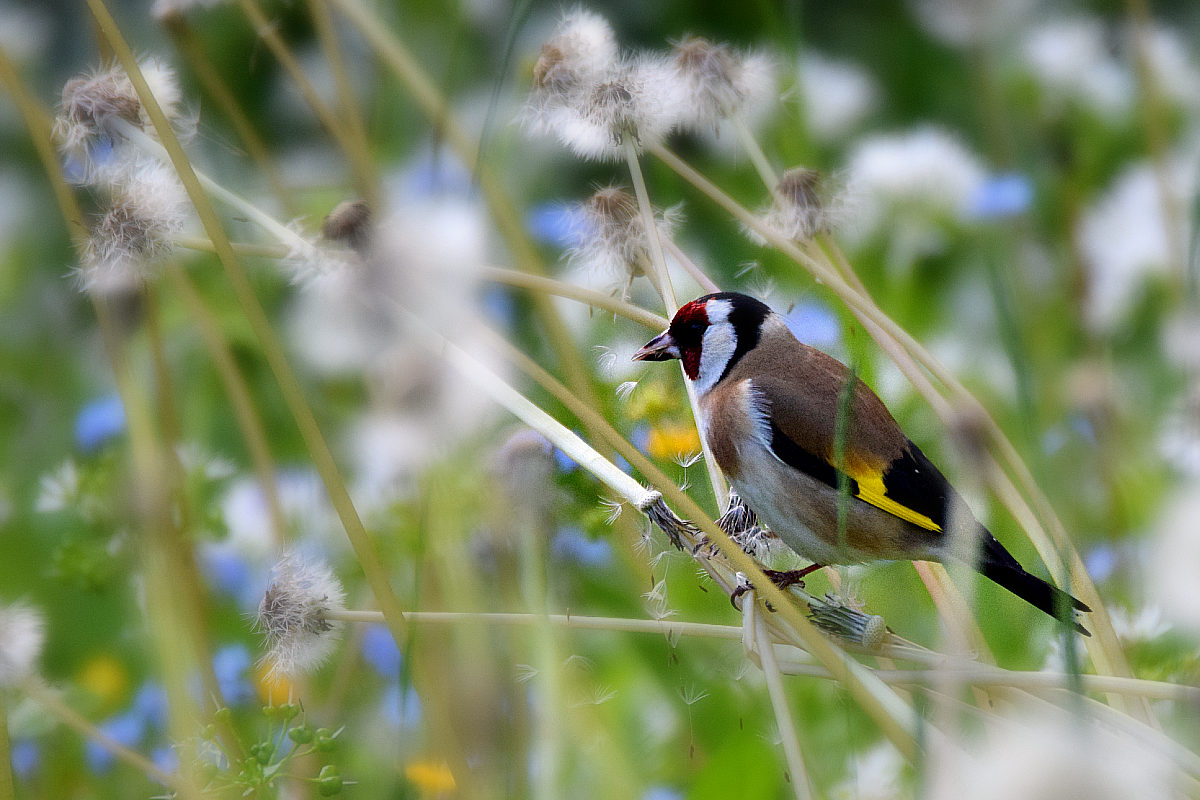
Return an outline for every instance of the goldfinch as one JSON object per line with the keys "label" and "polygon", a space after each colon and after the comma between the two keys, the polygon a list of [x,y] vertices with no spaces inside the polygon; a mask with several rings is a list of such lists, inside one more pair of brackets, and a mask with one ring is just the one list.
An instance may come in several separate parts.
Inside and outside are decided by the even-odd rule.
{"label": "goldfinch", "polygon": [[[697,394],[702,434],[722,470],[747,506],[792,550],[819,565],[886,560],[923,560],[966,563],[1033,606],[1089,635],[1073,618],[1073,611],[1091,611],[1083,602],[1026,571],[974,516],[940,471],[905,434],[877,395],[837,360],[796,340],[782,318],[761,302],[744,294],[724,292],[704,296],[679,308],[667,329],[633,355],[640,362],[679,359]],[[952,519],[970,525],[966,536],[953,536],[948,528]],[[847,494],[844,525],[839,528],[839,500]],[[954,552],[964,541],[974,545],[973,552]],[[839,460],[839,414],[844,421]]]}

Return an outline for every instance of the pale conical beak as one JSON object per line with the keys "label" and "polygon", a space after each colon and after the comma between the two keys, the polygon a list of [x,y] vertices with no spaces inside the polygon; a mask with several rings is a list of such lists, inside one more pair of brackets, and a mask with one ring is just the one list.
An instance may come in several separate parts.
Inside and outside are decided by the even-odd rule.
{"label": "pale conical beak", "polygon": [[680,358],[680,352],[674,340],[669,331],[665,331],[640,348],[633,356],[634,361],[663,361]]}

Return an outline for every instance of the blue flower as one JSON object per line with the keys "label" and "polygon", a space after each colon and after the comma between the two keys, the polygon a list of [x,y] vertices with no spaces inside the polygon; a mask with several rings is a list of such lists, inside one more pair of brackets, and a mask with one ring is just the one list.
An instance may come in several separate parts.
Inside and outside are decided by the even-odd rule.
{"label": "blue flower", "polygon": [[1085,554],[1084,561],[1088,573],[1093,580],[1098,582],[1106,579],[1114,573],[1120,564],[1120,556],[1115,548],[1107,544],[1102,544],[1095,547]]}
{"label": "blue flower", "polygon": [[232,706],[242,705],[254,699],[255,691],[248,678],[252,662],[251,656],[247,648],[241,644],[232,644],[219,649],[213,656],[213,668],[222,694],[226,703]]}
{"label": "blue flower", "polygon": [[613,553],[611,544],[606,539],[590,539],[577,527],[564,527],[559,530],[553,540],[551,548],[552,555],[557,559],[573,561],[585,567],[605,567],[611,563]]}
{"label": "blue flower", "polygon": [[[145,735],[145,726],[141,716],[131,711],[110,718],[99,725],[100,730],[119,743],[130,748],[137,748]],[[85,747],[85,758],[89,768],[97,774],[105,773],[111,768],[115,757],[94,740],[87,740]]]}
{"label": "blue flower", "polygon": [[399,675],[402,662],[402,656],[390,632],[384,625],[371,625],[365,631],[362,642],[361,651],[364,659],[381,675],[387,678],[393,678]]}
{"label": "blue flower", "polygon": [[828,347],[836,344],[840,341],[841,326],[835,313],[826,304],[814,299],[806,299],[796,304],[787,314],[784,319],[790,330],[801,342],[816,347]]}
{"label": "blue flower", "polygon": [[1032,182],[1026,176],[1016,173],[1002,173],[988,177],[978,186],[968,203],[966,214],[967,218],[977,220],[997,220],[1024,214],[1032,205],[1034,194]]}
{"label": "blue flower", "polygon": [[420,724],[422,709],[420,700],[416,692],[412,687],[407,687],[402,696],[400,684],[394,684],[385,691],[381,701],[385,721],[390,725],[398,729],[405,728],[413,728]]}
{"label": "blue flower", "polygon": [[262,584],[261,575],[253,570],[241,553],[226,543],[207,543],[200,549],[200,567],[210,586],[213,590],[234,600],[242,607],[248,609],[256,608],[265,588]]}
{"label": "blue flower", "polygon": [[123,407],[118,395],[113,394],[93,400],[83,407],[76,416],[74,430],[77,445],[83,452],[93,452],[112,439],[122,434],[126,425]]}
{"label": "blue flower", "polygon": [[36,742],[32,740],[21,740],[16,742],[11,746],[10,756],[13,770],[18,778],[27,779],[37,771],[41,763],[41,752]]}
{"label": "blue flower", "polygon": [[398,186],[393,185],[404,197],[433,198],[450,196],[467,197],[473,190],[473,175],[458,159],[443,152],[419,157],[400,174]]}
{"label": "blue flower", "polygon": [[179,767],[179,760],[178,755],[174,748],[170,746],[162,746],[154,749],[151,755],[152,760],[158,768],[167,773],[173,773],[177,771]]}
{"label": "blue flower", "polygon": [[132,706],[132,712],[140,717],[145,724],[157,730],[165,731],[168,714],[168,702],[165,689],[158,684],[147,681],[138,691],[134,698]]}
{"label": "blue flower", "polygon": [[640,800],[683,800],[684,794],[678,790],[669,787],[661,786],[655,786],[647,789]]}
{"label": "blue flower", "polygon": [[577,247],[581,240],[584,227],[587,223],[584,216],[577,207],[569,206],[556,202],[542,204],[529,211],[526,217],[526,225],[533,237],[540,242],[566,248]]}

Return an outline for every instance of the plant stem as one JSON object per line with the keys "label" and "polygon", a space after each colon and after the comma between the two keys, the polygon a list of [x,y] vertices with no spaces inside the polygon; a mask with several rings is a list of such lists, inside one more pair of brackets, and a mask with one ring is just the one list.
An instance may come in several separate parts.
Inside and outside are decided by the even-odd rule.
{"label": "plant stem", "polygon": [[278,549],[283,547],[287,534],[287,523],[279,497],[276,479],[277,472],[266,431],[248,387],[238,368],[218,321],[208,309],[199,293],[179,264],[173,261],[167,267],[176,291],[182,299],[199,332],[231,404],[235,419],[249,452],[260,487],[265,499],[271,524],[271,538]]}
{"label": "plant stem", "polygon": [[[669,316],[673,316],[679,306],[674,292],[663,252],[658,228],[640,165],[637,147],[631,135],[627,134],[622,137],[623,148],[633,184],[650,252],[650,259],[660,279],[658,287]],[[728,494],[728,487],[705,437],[701,434],[700,439],[707,472],[718,509],[724,507]],[[679,368],[684,377],[685,389],[696,426],[700,427],[701,414],[694,388],[683,371],[682,361]]]}
{"label": "plant stem", "polygon": [[502,268],[493,267],[482,270],[480,277],[489,281],[572,299],[619,315],[638,323],[650,329],[658,331],[665,329],[669,323],[666,318],[613,296],[548,277]]}
{"label": "plant stem", "polygon": [[790,776],[790,782],[797,800],[812,800],[811,778],[805,764],[796,733],[796,727],[789,708],[778,663],[775,656],[773,644],[766,626],[758,617],[762,612],[752,590],[743,600],[743,614],[756,617],[753,627],[758,650],[759,664],[765,678],[772,707],[774,711]]}
{"label": "plant stem", "polygon": [[111,16],[101,0],[86,0],[104,36],[109,42],[139,95],[205,229],[215,248],[246,317],[278,382],[286,403],[294,418],[376,599],[385,615],[388,626],[398,644],[402,646],[406,630],[400,605],[388,582],[388,576],[360,519],[338,470],[336,463],[285,355],[282,347],[259,301],[199,180],[139,69],[136,59]]}
{"label": "plant stem", "polygon": [[177,790],[181,788],[178,776],[164,771],[143,755],[125,746],[106,733],[59,699],[55,693],[38,679],[31,679],[20,685],[27,695],[53,717],[82,736],[93,741],[116,758],[134,767],[159,783]]}

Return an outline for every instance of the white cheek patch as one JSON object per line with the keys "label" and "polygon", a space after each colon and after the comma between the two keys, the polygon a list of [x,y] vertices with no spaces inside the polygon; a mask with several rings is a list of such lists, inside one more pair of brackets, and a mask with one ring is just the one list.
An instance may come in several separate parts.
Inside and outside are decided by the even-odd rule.
{"label": "white cheek patch", "polygon": [[694,383],[697,393],[703,395],[713,388],[724,372],[726,367],[736,350],[737,343],[736,334],[733,326],[727,322],[711,323],[704,334],[702,343],[700,365],[697,377]]}

